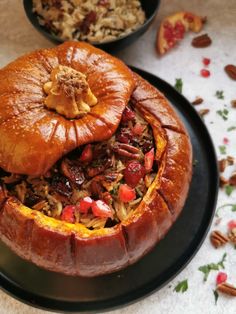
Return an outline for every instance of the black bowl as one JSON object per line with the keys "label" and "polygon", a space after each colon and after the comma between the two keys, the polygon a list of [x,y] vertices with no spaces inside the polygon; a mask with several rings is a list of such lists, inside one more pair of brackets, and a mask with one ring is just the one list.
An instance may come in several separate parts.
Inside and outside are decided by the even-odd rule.
{"label": "black bowl", "polygon": [[[143,34],[147,31],[148,28],[151,24],[155,17],[160,4],[160,0],[141,0],[142,7],[145,12],[146,16],[146,20],[144,24],[130,34],[124,36],[114,40],[108,41],[104,43],[94,42],[92,44],[97,47],[109,51],[116,51],[121,49],[131,44]],[[46,29],[40,25],[37,16],[37,14],[33,13],[32,8],[33,7],[32,0],[24,0],[24,8],[27,16],[33,26],[42,34],[48,39],[54,43],[59,44],[65,41],[52,34]]]}

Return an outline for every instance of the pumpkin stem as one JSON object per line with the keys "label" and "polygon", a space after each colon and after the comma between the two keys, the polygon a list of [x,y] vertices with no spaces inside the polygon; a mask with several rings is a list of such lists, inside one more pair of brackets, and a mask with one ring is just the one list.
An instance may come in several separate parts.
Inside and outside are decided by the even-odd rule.
{"label": "pumpkin stem", "polygon": [[44,91],[48,95],[45,100],[45,106],[56,111],[67,118],[71,119],[80,117],[91,111],[91,107],[97,104],[97,99],[90,89],[88,84],[86,80],[86,76],[82,73],[71,68],[66,66],[59,65],[59,66],[53,69],[50,76],[51,81],[45,83],[43,87]]}

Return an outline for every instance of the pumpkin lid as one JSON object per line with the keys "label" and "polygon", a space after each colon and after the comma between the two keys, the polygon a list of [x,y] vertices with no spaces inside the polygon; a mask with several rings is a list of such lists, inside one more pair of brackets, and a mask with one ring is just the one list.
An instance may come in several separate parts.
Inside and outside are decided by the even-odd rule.
{"label": "pumpkin lid", "polygon": [[9,172],[38,176],[47,172],[57,160],[78,146],[91,142],[105,140],[112,136],[119,124],[122,113],[129,100],[135,86],[132,73],[121,61],[86,43],[74,42],[67,42],[55,48],[38,50],[20,58],[0,70],[0,167]]}

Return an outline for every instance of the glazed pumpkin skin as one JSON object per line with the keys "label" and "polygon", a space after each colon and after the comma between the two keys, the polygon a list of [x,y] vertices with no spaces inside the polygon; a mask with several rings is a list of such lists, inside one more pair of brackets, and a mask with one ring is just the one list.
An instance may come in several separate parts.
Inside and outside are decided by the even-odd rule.
{"label": "glazed pumpkin skin", "polygon": [[[119,61],[86,44],[72,42],[64,44],[54,49],[40,51],[21,58],[0,71],[0,78],[5,77],[5,83],[0,88],[1,107],[0,144],[0,167],[10,172],[42,175],[62,156],[79,145],[95,141],[102,141],[110,137],[118,127],[123,110],[129,101],[140,111],[145,119],[152,127],[156,148],[156,159],[159,165],[158,174],[137,209],[126,219],[114,227],[90,230],[81,224],[72,224],[51,218],[24,206],[15,197],[8,197],[6,191],[0,186],[0,237],[12,250],[22,257],[46,269],[67,274],[90,277],[110,273],[123,268],[138,260],[163,238],[180,213],[188,193],[192,170],[192,149],[187,132],[176,114],[163,95],[141,77],[131,73],[129,69]],[[71,121],[52,111],[48,111],[43,105],[44,93],[41,86],[49,79],[50,71],[58,65],[58,60],[65,65],[70,66],[86,74],[89,85],[99,102],[84,117]],[[40,154],[33,153],[25,158],[24,144],[20,149],[16,144],[12,150],[13,143],[17,144],[15,133],[7,135],[12,128],[12,124],[8,125],[7,121],[17,123],[24,122],[23,132]],[[26,124],[37,125],[36,118],[45,126],[44,140],[41,136],[31,137],[37,131],[25,127]],[[16,151],[22,153],[20,158],[15,158]],[[32,109],[33,114],[26,111],[33,107],[38,109]],[[26,93],[27,89],[33,95],[29,97]],[[39,61],[32,63],[36,55]],[[50,152],[53,143],[56,147]],[[41,154],[38,148],[45,151]],[[14,87],[14,93],[10,92]],[[98,88],[100,82],[102,87]]]}

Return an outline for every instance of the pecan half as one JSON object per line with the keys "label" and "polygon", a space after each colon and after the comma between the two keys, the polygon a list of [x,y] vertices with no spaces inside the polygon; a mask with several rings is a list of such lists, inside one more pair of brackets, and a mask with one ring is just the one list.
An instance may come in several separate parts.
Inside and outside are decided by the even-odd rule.
{"label": "pecan half", "polygon": [[227,160],[229,165],[233,165],[235,162],[235,158],[232,156],[227,156]]}
{"label": "pecan half", "polygon": [[211,38],[207,35],[209,34],[205,34],[198,36],[194,38],[193,37],[192,43],[191,43],[193,47],[198,48],[202,48],[210,46],[212,42]]}
{"label": "pecan half", "polygon": [[220,187],[224,187],[225,185],[229,184],[228,180],[223,176],[220,176]]}
{"label": "pecan half", "polygon": [[138,148],[128,144],[122,143],[115,143],[112,148],[113,151],[119,155],[125,157],[133,159],[140,159],[141,157],[141,150]]}
{"label": "pecan half", "polygon": [[68,159],[64,159],[61,164],[61,170],[62,174],[70,180],[70,181],[78,186],[82,185],[85,180],[85,177],[81,166],[77,165],[76,162],[74,162]]}
{"label": "pecan half", "polygon": [[225,71],[230,78],[234,80],[236,80],[236,66],[231,64],[227,65],[226,65],[224,69],[225,69]]}
{"label": "pecan half", "polygon": [[224,172],[226,168],[228,163],[227,160],[228,159],[222,159],[218,161],[219,168],[220,172]]}
{"label": "pecan half", "polygon": [[219,231],[215,230],[217,231],[213,231],[210,236],[210,240],[212,244],[215,248],[217,248],[224,245],[229,241],[228,237],[223,234]]}
{"label": "pecan half", "polygon": [[198,105],[202,104],[204,100],[202,99],[204,98],[198,97],[191,103],[194,105]]}
{"label": "pecan half", "polygon": [[202,117],[209,113],[210,110],[208,109],[202,109],[198,111],[198,114]]}
{"label": "pecan half", "polygon": [[231,101],[231,106],[234,108],[236,108],[236,99]]}
{"label": "pecan half", "polygon": [[229,184],[233,186],[236,186],[236,172],[234,172],[229,179]]}
{"label": "pecan half", "polygon": [[217,286],[217,291],[227,294],[227,295],[236,296],[236,287],[226,282],[222,283]]}

